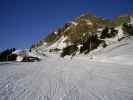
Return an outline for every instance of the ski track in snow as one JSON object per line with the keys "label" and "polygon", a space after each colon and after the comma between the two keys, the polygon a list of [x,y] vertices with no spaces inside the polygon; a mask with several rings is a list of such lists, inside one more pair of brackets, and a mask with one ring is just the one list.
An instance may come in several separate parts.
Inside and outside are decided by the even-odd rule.
{"label": "ski track in snow", "polygon": [[80,59],[76,59],[72,60],[64,58],[64,59],[56,57],[52,57],[47,59],[44,59],[42,62],[13,64],[9,64],[2,66],[0,64],[0,100],[133,100],[133,66],[130,65],[114,64],[90,61],[88,59],[84,60]]}

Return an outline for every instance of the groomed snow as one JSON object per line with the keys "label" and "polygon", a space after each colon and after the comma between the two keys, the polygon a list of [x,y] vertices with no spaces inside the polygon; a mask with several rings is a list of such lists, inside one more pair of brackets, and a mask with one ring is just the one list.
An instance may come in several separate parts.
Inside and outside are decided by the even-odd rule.
{"label": "groomed snow", "polygon": [[130,41],[124,41],[117,44],[115,44],[106,48],[102,51],[97,51],[97,53],[93,53],[93,57],[89,60],[89,56],[78,56],[74,57],[71,61],[70,57],[61,58],[57,55],[53,55],[48,57],[44,57],[42,61],[41,62],[27,63],[13,62],[5,63],[1,63],[0,66],[0,100],[133,100],[133,65],[132,61],[133,57],[133,42],[132,40]]}

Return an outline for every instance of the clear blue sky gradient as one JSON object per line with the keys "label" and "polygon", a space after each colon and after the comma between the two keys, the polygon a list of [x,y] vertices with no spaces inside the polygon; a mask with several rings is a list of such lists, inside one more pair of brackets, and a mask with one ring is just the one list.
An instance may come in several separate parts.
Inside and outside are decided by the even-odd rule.
{"label": "clear blue sky gradient", "polygon": [[127,13],[133,13],[133,0],[0,0],[0,49],[8,48],[12,47],[19,48],[26,48],[31,46],[31,45],[39,40],[45,36],[50,32],[54,31],[55,30],[66,22],[72,20],[77,16],[81,14],[86,12],[90,12],[100,17],[108,18],[112,18],[118,15],[124,14]]}

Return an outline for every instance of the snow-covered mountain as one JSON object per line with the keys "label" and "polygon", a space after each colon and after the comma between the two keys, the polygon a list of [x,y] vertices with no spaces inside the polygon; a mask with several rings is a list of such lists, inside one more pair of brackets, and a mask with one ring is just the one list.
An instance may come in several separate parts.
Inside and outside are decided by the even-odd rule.
{"label": "snow-covered mountain", "polygon": [[49,34],[48,35],[48,36],[41,40],[37,43],[32,45],[31,50],[33,54],[33,51],[35,55],[39,55],[41,56],[47,54],[57,53],[64,57],[64,56],[68,55],[83,54],[89,54],[90,52],[91,51],[100,48],[104,48],[108,46],[121,41],[125,38],[130,37],[130,35],[133,35],[133,15],[125,15],[119,16],[115,18],[112,20],[105,19],[97,17],[95,15],[88,13],[86,13],[65,24],[64,25],[64,26]]}
{"label": "snow-covered mountain", "polygon": [[67,22],[64,26],[57,29],[56,31],[49,34],[44,38],[37,43],[32,45],[31,48],[22,50],[17,50],[13,53],[18,55],[17,57],[17,61],[22,61],[22,59],[26,56],[41,58],[43,59],[45,55],[46,56],[56,54],[57,54],[62,57],[66,56],[67,55],[71,56],[83,54],[91,55],[91,52],[106,48],[106,47],[124,40],[128,38],[133,36],[133,15],[125,15],[119,16],[111,20],[98,17],[97,17],[94,15],[89,13],[85,13],[78,17],[77,17],[72,21]]}

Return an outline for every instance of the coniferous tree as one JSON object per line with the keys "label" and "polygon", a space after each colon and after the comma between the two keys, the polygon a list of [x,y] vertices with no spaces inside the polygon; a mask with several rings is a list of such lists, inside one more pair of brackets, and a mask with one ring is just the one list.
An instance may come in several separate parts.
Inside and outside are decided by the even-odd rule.
{"label": "coniferous tree", "polygon": [[100,39],[101,38],[102,39],[106,38],[109,31],[109,28],[107,27],[105,27],[102,32],[101,35]]}

